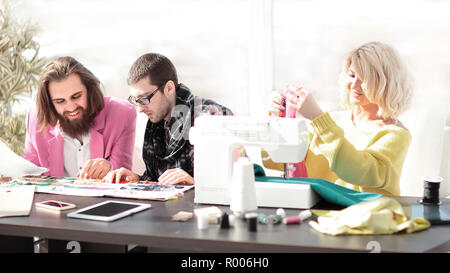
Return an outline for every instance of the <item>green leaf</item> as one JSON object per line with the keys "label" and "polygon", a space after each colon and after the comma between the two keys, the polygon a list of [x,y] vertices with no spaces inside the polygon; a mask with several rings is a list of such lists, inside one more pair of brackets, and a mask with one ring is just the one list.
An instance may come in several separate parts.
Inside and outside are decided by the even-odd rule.
{"label": "green leaf", "polygon": [[0,138],[15,152],[22,156],[24,146],[26,125],[25,122],[25,115],[13,115],[11,110],[13,105],[20,102],[25,98],[30,96],[32,90],[37,88],[38,80],[39,75],[45,63],[45,58],[39,57],[39,53],[40,45],[33,39],[36,33],[37,27],[29,24],[20,23],[13,14],[13,10],[7,1],[4,0],[0,3],[4,5],[0,10]]}

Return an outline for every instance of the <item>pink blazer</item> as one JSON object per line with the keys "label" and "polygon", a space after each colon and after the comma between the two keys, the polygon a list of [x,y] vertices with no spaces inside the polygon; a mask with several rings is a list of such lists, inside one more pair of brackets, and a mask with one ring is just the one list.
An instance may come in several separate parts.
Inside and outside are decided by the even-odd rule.
{"label": "pink blazer", "polygon": [[[97,116],[94,120],[90,133],[90,158],[107,158],[112,164],[114,169],[122,167],[132,170],[132,163],[135,139],[136,119],[136,110],[128,101],[121,99],[109,97],[105,97],[105,104],[104,108]],[[23,157],[38,166],[49,168],[49,172],[42,174],[60,177],[64,176],[63,139],[57,127],[48,127],[39,132],[39,125],[37,121],[37,112],[36,107],[32,107],[28,113],[25,147]]]}

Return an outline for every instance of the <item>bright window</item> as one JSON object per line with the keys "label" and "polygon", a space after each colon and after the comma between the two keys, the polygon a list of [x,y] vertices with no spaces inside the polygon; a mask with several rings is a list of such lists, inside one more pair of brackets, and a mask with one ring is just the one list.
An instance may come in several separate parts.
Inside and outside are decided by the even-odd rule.
{"label": "bright window", "polygon": [[387,43],[394,47],[399,53],[414,79],[415,103],[439,101],[447,101],[447,109],[450,104],[450,62],[448,56],[450,41],[450,17],[447,13],[450,9],[450,1],[396,0],[365,1],[347,0],[336,1],[330,0],[304,1],[273,0],[274,74],[274,88],[278,90],[283,89],[287,83],[295,83],[303,86],[312,92],[325,108],[338,110],[338,75],[341,71],[345,55],[351,50],[367,42],[378,41]]}
{"label": "bright window", "polygon": [[41,45],[41,55],[50,58],[57,56],[70,55],[76,58],[95,74],[104,84],[106,94],[127,99],[129,90],[126,84],[127,73],[133,62],[143,53],[154,52],[163,54],[174,62],[180,81],[190,87],[194,94],[210,98],[233,109],[235,113],[248,114],[248,106],[238,98],[248,91],[248,0],[225,1],[189,0],[185,1],[111,0],[24,0],[17,6],[24,18],[31,18],[41,29],[38,39]]}

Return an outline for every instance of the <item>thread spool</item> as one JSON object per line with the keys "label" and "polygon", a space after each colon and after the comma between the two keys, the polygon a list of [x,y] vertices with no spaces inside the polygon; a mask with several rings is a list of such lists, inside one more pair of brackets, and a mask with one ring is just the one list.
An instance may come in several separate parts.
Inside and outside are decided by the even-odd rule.
{"label": "thread spool", "polygon": [[220,228],[223,229],[229,229],[230,227],[229,221],[229,217],[227,213],[225,211],[222,216]]}
{"label": "thread spool", "polygon": [[275,225],[281,223],[281,222],[283,218],[281,215],[270,215],[268,216],[269,220],[269,224],[271,224]]}
{"label": "thread spool", "polygon": [[236,216],[232,214],[228,216],[229,220],[229,223],[230,227],[234,227],[235,225],[236,220]]}
{"label": "thread spool", "polygon": [[301,221],[305,221],[306,220],[312,216],[312,212],[309,210],[305,210],[299,213],[299,218],[300,216]]}
{"label": "thread spool", "polygon": [[419,202],[425,205],[440,205],[441,203],[439,199],[439,192],[440,184],[443,180],[443,178],[439,176],[425,176],[421,178],[424,180],[424,194],[423,199],[419,200]]}
{"label": "thread spool", "polygon": [[276,215],[280,215],[281,217],[285,217],[286,215],[285,210],[283,208],[279,208],[278,210],[277,208]]}
{"label": "thread spool", "polygon": [[280,215],[270,215],[266,216],[266,215],[261,213],[260,215],[259,213],[257,218],[259,223],[262,224],[270,224],[274,225],[278,224],[282,222],[282,218],[284,218]]}
{"label": "thread spool", "polygon": [[240,157],[238,161],[233,164],[233,169],[231,190],[231,194],[230,209],[236,217],[243,217],[245,213],[257,210],[256,193],[255,185],[254,168],[253,163],[251,163],[249,159],[244,157]]}
{"label": "thread spool", "polygon": [[207,229],[209,225],[209,214],[204,212],[197,214],[197,225],[198,229],[203,230],[203,229]]}
{"label": "thread spool", "polygon": [[245,216],[248,222],[248,230],[251,232],[256,232],[257,230],[257,220],[258,214],[256,213],[247,213]]}
{"label": "thread spool", "polygon": [[263,224],[267,224],[268,222],[268,217],[264,214],[261,213],[260,215],[259,213],[257,218],[259,223]]}
{"label": "thread spool", "polygon": [[291,216],[287,217],[284,217],[283,219],[283,223],[287,225],[292,224],[300,224],[302,220],[301,220],[300,216]]}
{"label": "thread spool", "polygon": [[[282,92],[283,98],[282,102],[285,109],[281,116],[287,118],[291,118],[295,119],[297,115],[297,108],[296,110],[297,105],[292,101],[288,99],[287,95],[293,96],[298,98],[296,91],[302,89],[302,87],[297,88],[293,86],[289,86]],[[306,166],[304,161],[301,161],[297,163],[284,163],[284,170],[285,178],[302,177],[308,177]]]}

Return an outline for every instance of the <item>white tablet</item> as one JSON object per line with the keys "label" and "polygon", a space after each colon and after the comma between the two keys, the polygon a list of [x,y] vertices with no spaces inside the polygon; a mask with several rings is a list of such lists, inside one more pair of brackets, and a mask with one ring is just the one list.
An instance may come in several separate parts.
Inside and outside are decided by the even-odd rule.
{"label": "white tablet", "polygon": [[131,202],[113,201],[106,201],[72,212],[67,214],[68,217],[102,221],[113,221],[127,216],[144,210],[149,208],[152,206],[149,204],[135,203]]}

